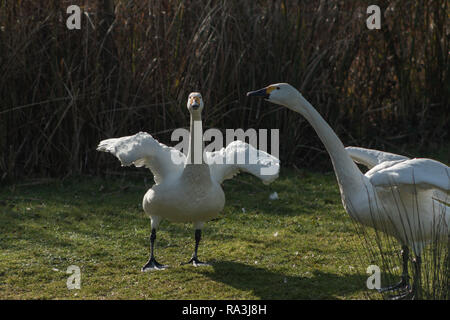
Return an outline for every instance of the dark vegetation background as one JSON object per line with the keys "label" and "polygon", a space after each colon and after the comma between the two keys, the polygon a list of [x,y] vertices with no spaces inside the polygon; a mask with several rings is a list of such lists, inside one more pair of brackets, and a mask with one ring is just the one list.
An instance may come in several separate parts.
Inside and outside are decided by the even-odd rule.
{"label": "dark vegetation background", "polygon": [[[247,99],[246,92],[276,82],[288,82],[297,87],[319,111],[346,144],[371,147],[412,156],[435,156],[442,161],[449,163],[449,99],[450,95],[449,66],[449,2],[445,0],[391,1],[376,0],[383,14],[381,30],[368,30],[366,9],[373,1],[306,1],[167,0],[132,1],[118,0],[23,1],[0,0],[0,180],[12,180],[26,176],[63,176],[71,174],[95,174],[119,166],[115,158],[95,152],[95,148],[101,139],[147,131],[162,142],[172,145],[170,137],[172,129],[188,126],[188,113],[185,106],[188,93],[198,89],[205,99],[204,119],[206,128],[279,128],[282,164],[329,171],[331,164],[322,144],[304,118],[286,109],[259,100]],[[66,29],[67,6],[78,4],[83,11],[81,31]]]}

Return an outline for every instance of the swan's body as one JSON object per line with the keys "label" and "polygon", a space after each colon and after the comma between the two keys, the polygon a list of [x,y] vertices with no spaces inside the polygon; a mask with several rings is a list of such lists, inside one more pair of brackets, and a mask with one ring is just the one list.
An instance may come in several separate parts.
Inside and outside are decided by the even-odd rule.
{"label": "swan's body", "polygon": [[403,160],[385,161],[371,168],[363,177],[368,180],[370,188],[366,190],[372,194],[367,198],[369,202],[358,203],[356,207],[352,205],[351,198],[349,202],[351,207],[347,210],[355,219],[363,224],[384,232],[398,239],[402,244],[412,247],[415,254],[420,256],[424,246],[435,240],[445,241],[449,233],[450,219],[450,209],[448,205],[449,187],[445,185],[448,181],[449,168],[440,162],[429,159],[409,159]]}
{"label": "swan's body", "polygon": [[[228,179],[240,171],[248,172],[258,177],[265,183],[269,183],[277,178],[279,170],[279,160],[263,151],[255,150],[252,146],[240,141],[235,141],[219,151],[215,152],[206,152],[204,162],[203,153],[203,135],[201,123],[201,112],[203,108],[203,102],[200,93],[191,93],[187,105],[191,118],[189,150],[187,157],[177,149],[163,145],[147,133],[141,132],[132,136],[102,140],[96,150],[113,153],[125,166],[133,164],[138,167],[144,166],[149,168],[154,175],[155,185],[147,191],[143,199],[143,209],[151,217],[151,256],[149,262],[144,266],[143,271],[150,269],[161,269],[165,267],[156,262],[153,255],[153,248],[156,237],[156,231],[162,219],[166,219],[174,222],[194,222],[196,246],[191,262],[195,265],[202,264],[197,258],[197,250],[201,235],[201,230],[204,223],[218,216],[225,204],[225,196],[221,186],[223,180]],[[247,154],[252,152],[257,155],[254,163],[239,164],[232,161],[238,154]],[[272,174],[262,173],[260,169],[273,167]]]}
{"label": "swan's body", "polygon": [[[285,106],[290,109],[303,115],[314,128],[330,155],[339,186],[343,205],[349,215],[360,223],[380,230],[398,239],[404,247],[412,247],[415,253],[419,257],[425,245],[436,237],[441,240],[448,236],[450,224],[450,210],[448,198],[450,191],[450,171],[449,167],[437,161],[429,159],[410,159],[397,155],[378,151],[352,147],[347,150],[331,128],[309,102],[294,88],[288,84],[282,83],[272,85],[257,91],[249,92],[248,96],[262,96],[271,102]],[[355,164],[354,161],[372,168],[364,175]]]}
{"label": "swan's body", "polygon": [[165,183],[160,185],[156,185],[145,194],[143,201],[143,207],[145,212],[150,213],[154,212],[170,221],[177,222],[189,222],[208,221],[216,217],[223,208],[225,203],[225,196],[219,183],[211,179],[208,167],[204,168],[196,168],[197,165],[188,165],[177,179],[172,181],[173,183]]}
{"label": "swan's body", "polygon": [[354,147],[347,147],[346,149],[350,156],[355,162],[364,165],[370,169],[364,176],[373,188],[373,196],[368,200],[377,202],[369,204],[369,208],[359,208],[360,213],[356,215],[356,219],[363,219],[362,223],[381,230],[397,238],[404,245],[408,245],[412,247],[416,255],[420,255],[425,245],[434,240],[445,240],[450,230],[450,208],[448,204],[448,200],[450,185],[450,172],[447,166],[435,160],[421,158],[413,159],[400,155],[369,149]]}

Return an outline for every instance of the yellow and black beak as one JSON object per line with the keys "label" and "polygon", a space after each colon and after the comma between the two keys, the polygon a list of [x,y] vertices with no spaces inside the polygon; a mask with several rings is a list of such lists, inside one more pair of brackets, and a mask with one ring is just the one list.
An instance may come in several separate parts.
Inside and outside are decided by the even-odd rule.
{"label": "yellow and black beak", "polygon": [[266,87],[259,90],[253,91],[248,92],[247,95],[248,96],[262,97],[269,100],[270,94],[275,88],[270,86],[268,87]]}

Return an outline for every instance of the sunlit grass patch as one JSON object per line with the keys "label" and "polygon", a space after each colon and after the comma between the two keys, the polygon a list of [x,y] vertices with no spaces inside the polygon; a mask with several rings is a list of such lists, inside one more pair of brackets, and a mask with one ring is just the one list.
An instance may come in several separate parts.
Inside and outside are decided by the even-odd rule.
{"label": "sunlit grass patch", "polygon": [[[95,178],[85,177],[28,186],[4,187],[0,192],[0,298],[87,299],[326,299],[350,299],[365,298],[366,284],[365,266],[358,266],[357,257],[361,254],[362,246],[350,219],[343,209],[334,175],[284,170],[279,179],[269,186],[265,186],[250,175],[242,175],[223,184],[227,199],[223,213],[216,219],[207,223],[199,250],[199,258],[212,264],[206,267],[179,266],[190,258],[194,245],[194,231],[191,225],[163,221],[157,234],[156,255],[159,261],[171,267],[165,271],[143,273],[139,270],[148,259],[150,222],[141,207],[142,198],[148,187],[141,178]],[[66,270],[71,264],[81,268],[81,290],[68,290]],[[269,200],[269,195],[276,190],[279,200]]]}

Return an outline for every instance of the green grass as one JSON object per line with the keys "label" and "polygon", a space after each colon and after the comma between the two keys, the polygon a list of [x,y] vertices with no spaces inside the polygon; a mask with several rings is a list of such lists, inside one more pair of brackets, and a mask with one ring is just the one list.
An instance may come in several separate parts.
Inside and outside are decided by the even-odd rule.
{"label": "green grass", "polygon": [[[118,178],[83,177],[37,184],[26,183],[0,188],[0,299],[280,299],[363,299],[367,297],[365,266],[358,262],[363,246],[349,217],[343,209],[334,175],[282,169],[281,177],[271,185],[265,186],[252,176],[241,175],[224,183],[227,200],[225,209],[218,218],[206,224],[199,250],[199,258],[213,265],[204,267],[179,266],[190,258],[194,245],[194,233],[192,225],[163,221],[157,234],[156,255],[158,261],[171,266],[167,270],[144,273],[139,271],[148,259],[150,223],[141,206],[142,198],[148,187],[142,177],[123,176]],[[81,268],[81,290],[68,290],[66,268],[74,264]],[[269,201],[269,193],[278,191],[279,200]]]}

